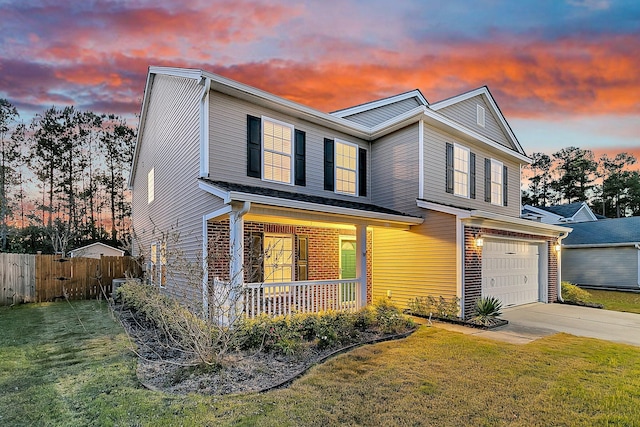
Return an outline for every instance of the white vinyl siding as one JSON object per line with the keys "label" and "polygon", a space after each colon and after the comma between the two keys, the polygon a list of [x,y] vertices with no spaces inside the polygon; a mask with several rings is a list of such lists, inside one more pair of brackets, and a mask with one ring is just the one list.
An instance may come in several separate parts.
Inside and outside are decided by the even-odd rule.
{"label": "white vinyl siding", "polygon": [[292,184],[293,156],[293,137],[294,129],[292,125],[283,123],[263,116],[262,121],[263,145],[262,143],[263,177],[264,180],[288,184]]}
{"label": "white vinyl siding", "polygon": [[[180,253],[182,259],[201,259],[203,243],[202,234],[203,215],[211,213],[224,206],[224,202],[200,189],[197,184],[200,173],[199,109],[202,88],[197,81],[175,77],[156,75],[148,88],[150,92],[146,118],[138,148],[137,172],[132,181],[132,225],[135,232],[135,242],[132,246],[134,256],[142,255],[149,262],[151,244],[162,242],[162,232],[180,236],[176,241],[172,240],[167,255],[169,268],[175,253]],[[202,285],[195,279],[173,269],[164,292],[186,302],[197,303],[202,301]],[[155,201],[149,205],[147,190],[148,172],[154,167],[154,185]],[[246,159],[246,140],[243,144]],[[243,123],[246,129],[246,115]]]}
{"label": "white vinyl siding", "polygon": [[377,205],[383,206],[403,212],[420,215],[421,211],[416,205],[416,200],[419,196],[419,161],[418,156],[419,144],[418,125],[412,125],[376,140],[371,146],[371,164],[369,168],[371,175],[372,201]]}
{"label": "white vinyl siding", "polygon": [[[263,180],[258,183],[263,188],[293,191],[297,193],[353,201],[355,196],[341,193],[329,193],[324,190],[324,138],[335,139],[358,145],[358,147],[368,149],[369,143],[349,135],[324,127],[217,92],[211,91],[210,117],[209,179],[248,185],[256,185],[256,178],[247,177],[247,137],[246,133],[247,123],[247,115],[258,117],[267,116],[275,120],[292,125],[297,130],[305,131],[306,137],[306,186],[291,187],[281,183]],[[370,191],[365,197],[358,195],[358,201],[370,202]],[[370,174],[371,168],[367,166],[367,174]]]}
{"label": "white vinyl siding", "polygon": [[[486,103],[482,94],[438,110],[439,113],[477,132],[484,136],[493,140],[504,146],[512,149],[515,148],[511,143],[508,137],[503,130],[492,110],[492,107]],[[482,107],[485,111],[484,126],[479,126],[478,119],[478,107]]]}
{"label": "white vinyl siding", "polygon": [[357,145],[337,140],[335,142],[335,191],[338,193],[357,195],[358,157],[358,149]]}
{"label": "white vinyl siding", "polygon": [[[426,125],[424,125],[424,199],[437,203],[468,209],[478,209],[514,217],[520,217],[520,209],[518,201],[520,200],[520,163],[512,158],[500,155],[482,143],[473,144],[465,141],[465,145],[476,155],[476,199],[465,199],[446,192],[446,143],[463,142],[453,135]],[[508,206],[500,206],[487,203],[482,195],[485,194],[484,162],[486,158],[495,158],[503,163],[508,169]]]}
{"label": "white vinyl siding", "polygon": [[495,205],[503,205],[503,164],[495,159],[491,159],[491,203]]}
{"label": "white vinyl siding", "polygon": [[469,187],[470,165],[470,152],[468,148],[455,144],[454,145],[454,195],[469,198]]}

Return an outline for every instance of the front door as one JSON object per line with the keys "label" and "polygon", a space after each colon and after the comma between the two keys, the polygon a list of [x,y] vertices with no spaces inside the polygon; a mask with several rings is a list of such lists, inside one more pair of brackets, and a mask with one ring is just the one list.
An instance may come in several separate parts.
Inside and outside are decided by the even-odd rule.
{"label": "front door", "polygon": [[[342,238],[340,241],[340,279],[356,279],[356,243],[355,239],[350,239]],[[340,287],[340,300],[342,303],[347,302],[355,302],[356,296],[356,288],[355,284],[347,284],[343,283]]]}

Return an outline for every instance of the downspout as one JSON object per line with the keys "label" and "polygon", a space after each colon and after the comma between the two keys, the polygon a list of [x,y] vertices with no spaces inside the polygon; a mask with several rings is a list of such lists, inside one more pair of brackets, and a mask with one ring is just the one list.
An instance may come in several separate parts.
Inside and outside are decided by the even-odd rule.
{"label": "downspout", "polygon": [[209,147],[209,97],[211,85],[211,79],[207,77],[203,77],[200,83],[204,86],[200,98],[200,172],[200,176],[205,178],[209,176],[209,155],[208,151]]}
{"label": "downspout", "polygon": [[[561,284],[562,283],[561,276],[561,249],[557,254],[558,258],[557,267],[557,275],[558,279],[557,288],[558,299],[560,302],[564,302],[563,297],[562,299]],[[560,245],[560,249],[562,245],[562,240],[568,236],[570,232],[562,232],[558,237],[557,244]]]}

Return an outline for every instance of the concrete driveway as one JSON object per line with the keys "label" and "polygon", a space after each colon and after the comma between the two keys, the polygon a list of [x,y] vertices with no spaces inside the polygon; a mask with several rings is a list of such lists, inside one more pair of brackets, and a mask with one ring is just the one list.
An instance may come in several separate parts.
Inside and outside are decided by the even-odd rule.
{"label": "concrete driveway", "polygon": [[[525,344],[545,336],[561,332],[584,337],[589,337],[640,346],[640,314],[627,313],[561,304],[553,304],[536,303],[504,309],[501,318],[508,320],[510,324],[489,330],[484,330],[460,325],[441,322],[434,322],[434,326],[466,334],[517,344]],[[418,323],[425,323],[424,319],[415,318]]]}
{"label": "concrete driveway", "polygon": [[595,338],[640,346],[640,314],[627,313],[562,304],[553,304],[535,303],[522,306],[504,309],[501,317],[509,321],[508,325],[488,331],[484,331],[488,338],[495,334],[502,334],[504,340],[514,342],[526,342],[540,337],[558,332],[564,332],[572,335]]}

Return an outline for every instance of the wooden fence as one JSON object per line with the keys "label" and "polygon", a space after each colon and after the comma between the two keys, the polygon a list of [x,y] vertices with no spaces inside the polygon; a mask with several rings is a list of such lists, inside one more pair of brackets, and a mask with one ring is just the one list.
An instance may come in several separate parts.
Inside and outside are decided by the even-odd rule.
{"label": "wooden fence", "polygon": [[78,257],[70,258],[63,258],[53,255],[0,254],[0,305],[12,304],[20,301],[33,302],[50,301],[67,298],[71,300],[77,300],[98,298],[111,293],[112,280],[116,278],[131,277],[140,277],[142,271],[136,260],[130,257],[103,256],[99,259]]}

